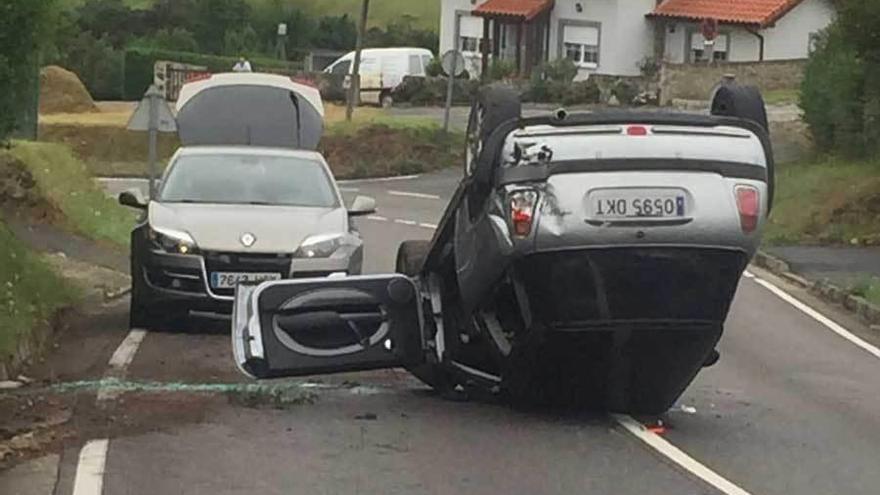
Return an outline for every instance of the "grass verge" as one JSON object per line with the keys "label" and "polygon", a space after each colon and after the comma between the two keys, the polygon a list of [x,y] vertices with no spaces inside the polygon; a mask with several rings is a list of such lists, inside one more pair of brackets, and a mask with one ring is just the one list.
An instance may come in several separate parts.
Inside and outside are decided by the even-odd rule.
{"label": "grass verge", "polygon": [[798,103],[800,95],[800,90],[796,88],[791,89],[786,89],[770,90],[763,93],[763,96],[766,104],[774,105],[793,104]]}
{"label": "grass verge", "polygon": [[856,162],[830,157],[811,162],[786,164],[778,168],[776,202],[764,240],[771,244],[835,244],[880,245],[880,160]]}
{"label": "grass verge", "polygon": [[36,334],[41,328],[45,329],[49,327],[51,318],[60,309],[74,301],[73,293],[42,259],[27,250],[13,235],[0,219],[0,291],[0,360],[3,364],[14,364],[12,358],[23,345],[34,350]]}
{"label": "grass verge", "polygon": [[851,293],[855,295],[863,298],[876,305],[880,305],[880,278],[874,277],[866,277],[865,279],[855,284],[851,289]]}
{"label": "grass verge", "polygon": [[94,240],[107,242],[121,248],[128,245],[129,235],[135,219],[135,213],[119,205],[105,194],[93,180],[92,175],[84,163],[76,158],[67,147],[59,144],[16,142],[9,152],[12,158],[20,162],[33,177],[39,195],[63,214],[64,227]]}

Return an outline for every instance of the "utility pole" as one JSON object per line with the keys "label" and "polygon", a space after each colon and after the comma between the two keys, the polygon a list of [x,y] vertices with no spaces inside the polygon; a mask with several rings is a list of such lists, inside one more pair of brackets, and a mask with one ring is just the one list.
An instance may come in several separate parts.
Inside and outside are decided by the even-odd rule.
{"label": "utility pole", "polygon": [[351,76],[346,114],[346,120],[351,122],[354,106],[359,103],[360,89],[360,75],[361,55],[366,28],[369,6],[369,0],[362,0],[362,7],[357,36],[354,64]]}

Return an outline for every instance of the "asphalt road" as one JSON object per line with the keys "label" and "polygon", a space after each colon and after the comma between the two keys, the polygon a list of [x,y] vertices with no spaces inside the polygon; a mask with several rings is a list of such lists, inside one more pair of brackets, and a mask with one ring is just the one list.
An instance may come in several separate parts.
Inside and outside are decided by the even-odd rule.
{"label": "asphalt road", "polygon": [[[201,396],[186,400],[169,395],[116,399],[120,414],[142,414],[154,418],[149,427],[112,430],[102,472],[103,494],[247,493],[372,494],[538,494],[603,493],[626,494],[880,494],[880,357],[839,335],[821,321],[820,312],[875,346],[880,342],[856,322],[763,273],[755,271],[756,278],[743,278],[720,348],[720,363],[702,372],[675,408],[662,419],[667,430],[658,436],[674,448],[652,449],[612,416],[518,411],[488,402],[450,402],[434,396],[405,372],[396,370],[322,377],[309,381],[315,393],[311,400],[285,407],[248,407],[221,397]],[[397,246],[404,239],[429,238],[456,183],[455,170],[406,180],[344,183],[345,195],[367,194],[377,198],[380,210],[375,216],[358,221],[368,245],[366,271],[391,271]],[[170,390],[184,385],[227,384],[230,388],[248,381],[233,368],[228,331],[206,324],[190,333],[148,333],[125,371],[129,380],[156,382]],[[76,448],[64,454],[55,494],[70,494],[84,462]],[[810,316],[761,284],[776,284],[819,312]],[[120,320],[108,319],[103,331],[121,341],[127,333]],[[716,489],[699,465],[730,482]],[[691,457],[683,464],[677,451]]]}

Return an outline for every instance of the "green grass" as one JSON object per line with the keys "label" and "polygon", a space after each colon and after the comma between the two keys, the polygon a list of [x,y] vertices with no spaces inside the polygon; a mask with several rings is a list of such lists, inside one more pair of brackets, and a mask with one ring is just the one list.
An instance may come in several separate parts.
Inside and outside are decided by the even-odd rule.
{"label": "green grass", "polygon": [[73,293],[63,281],[37,256],[28,251],[13,235],[2,221],[0,223],[0,290],[0,361],[6,361],[17,347],[22,339],[30,339],[32,332],[42,326],[46,326],[48,321],[57,310],[73,301]]}
{"label": "green grass", "polygon": [[880,278],[874,277],[866,277],[865,279],[854,285],[851,289],[851,293],[857,296],[863,297],[863,298],[872,303],[880,305]]}
{"label": "green grass", "polygon": [[[373,0],[370,6],[369,25],[374,26],[384,26],[407,15],[412,16],[414,26],[435,31],[439,30],[440,14],[440,0]],[[285,0],[284,4],[300,9],[317,16],[346,14],[355,19],[359,18],[360,12],[361,0]],[[154,4],[153,0],[126,0],[127,4],[133,8],[145,9]],[[75,7],[83,4],[86,0],[61,0],[64,5]],[[247,0],[255,8],[275,0]]]}
{"label": "green grass", "polygon": [[776,201],[764,240],[771,244],[880,244],[880,160],[855,162],[837,158],[826,158],[821,160],[804,163],[793,163],[780,166],[777,175],[777,186]]}
{"label": "green grass", "polygon": [[764,93],[763,96],[765,100],[765,103],[773,105],[790,104],[797,104],[800,94],[800,89],[781,89],[779,90],[771,90]]}
{"label": "green grass", "polygon": [[66,146],[57,144],[16,142],[9,153],[25,165],[34,177],[40,195],[62,212],[66,220],[66,227],[91,239],[108,242],[118,247],[127,246],[130,232],[136,216],[134,212],[117,204],[114,200],[108,198],[92,178],[91,174],[84,163],[76,158]]}

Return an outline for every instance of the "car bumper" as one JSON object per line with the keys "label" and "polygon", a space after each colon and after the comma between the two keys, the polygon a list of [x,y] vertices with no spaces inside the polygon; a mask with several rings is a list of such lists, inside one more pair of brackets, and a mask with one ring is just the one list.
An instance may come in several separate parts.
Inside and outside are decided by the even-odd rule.
{"label": "car bumper", "polygon": [[322,278],[331,276],[360,274],[362,262],[362,249],[357,247],[339,249],[332,257],[317,259],[306,259],[292,258],[288,254],[206,253],[195,255],[182,255],[153,251],[146,253],[140,266],[135,267],[143,281],[141,294],[145,304],[197,314],[231,316],[234,297],[234,289],[219,289],[211,286],[210,279],[212,272],[238,272],[277,273],[284,279]]}

